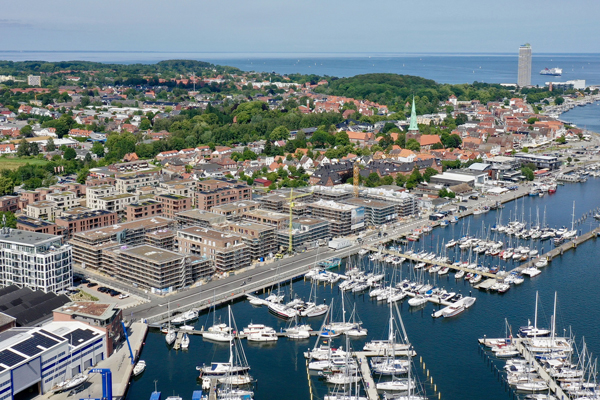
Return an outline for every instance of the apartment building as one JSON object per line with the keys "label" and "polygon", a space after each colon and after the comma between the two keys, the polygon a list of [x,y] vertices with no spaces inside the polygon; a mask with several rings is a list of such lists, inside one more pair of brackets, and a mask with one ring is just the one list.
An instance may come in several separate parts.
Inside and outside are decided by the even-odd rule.
{"label": "apartment building", "polygon": [[274,226],[264,225],[246,221],[241,221],[228,224],[224,230],[231,232],[242,237],[243,241],[248,246],[251,260],[258,260],[271,256],[277,252],[278,246],[276,239],[276,230]]}
{"label": "apartment building", "polygon": [[58,235],[62,234],[62,229],[57,228],[57,224],[44,220],[31,218],[27,216],[21,215],[16,218],[17,222],[16,227],[20,230],[39,233],[43,233],[53,235]]}
{"label": "apartment building", "polygon": [[56,208],[61,211],[69,209],[80,205],[80,201],[76,193],[68,191],[61,192],[48,193],[46,196],[46,201],[52,201],[56,204]]}
{"label": "apartment building", "polygon": [[205,181],[199,181],[197,185],[198,189],[196,196],[196,205],[198,209],[210,211],[212,207],[234,202],[239,201],[251,200],[252,196],[252,188],[237,181],[229,180],[210,179]]}
{"label": "apartment building", "polygon": [[139,200],[139,196],[134,194],[120,193],[99,198],[96,200],[97,208],[113,212],[118,212],[125,211],[126,206],[135,202]]}
{"label": "apartment building", "polygon": [[70,245],[66,244],[61,236],[39,233],[7,228],[3,228],[0,233],[0,263],[3,267],[3,272],[0,276],[0,286],[6,286],[15,285],[45,292],[59,292],[65,290],[72,285],[72,249]]}
{"label": "apartment building", "polygon": [[159,175],[152,173],[138,173],[136,174],[126,175],[115,177],[116,181],[115,185],[116,189],[119,193],[130,193],[134,192],[137,188],[145,186],[158,186],[159,182]]}
{"label": "apartment building", "polygon": [[364,207],[339,203],[332,201],[320,200],[307,205],[311,216],[328,220],[331,225],[331,235],[334,237],[344,237],[364,229]]}
{"label": "apartment building", "polygon": [[213,227],[217,225],[224,225],[227,221],[225,216],[211,212],[197,209],[192,209],[186,211],[180,212],[176,214],[175,219],[179,224],[181,226],[192,226]]}
{"label": "apartment building", "polygon": [[393,204],[398,218],[405,218],[417,215],[419,211],[417,198],[413,194],[398,190],[385,189],[380,187],[381,188],[367,188],[361,191],[361,196],[363,196],[367,199],[372,199],[388,203]]}
{"label": "apartment building", "polygon": [[255,210],[246,211],[242,216],[243,220],[255,222],[260,224],[274,226],[278,230],[289,228],[290,219],[289,214],[286,214],[268,211],[263,209],[253,209]]}
{"label": "apartment building", "polygon": [[133,221],[137,219],[150,217],[154,216],[163,215],[163,203],[157,200],[147,200],[136,202],[126,205],[125,210],[126,221]]}
{"label": "apartment building", "polygon": [[190,227],[178,231],[177,238],[177,245],[180,253],[203,256],[210,259],[217,271],[225,272],[250,266],[250,252],[248,247],[241,236],[212,229],[199,227]]}
{"label": "apartment building", "polygon": [[248,201],[235,202],[218,206],[214,206],[211,210],[211,212],[225,216],[227,220],[232,221],[238,221],[242,218],[244,213],[254,210],[258,209],[260,207],[260,203],[252,200],[246,200]]}
{"label": "apartment building", "polygon": [[164,182],[160,183],[159,187],[162,192],[165,193],[189,197],[194,197],[195,190],[197,186],[198,181],[190,179],[186,180],[177,180]]}
{"label": "apartment building", "polygon": [[121,280],[135,284],[143,288],[148,288],[152,293],[165,294],[192,284],[196,281],[209,277],[214,273],[208,258],[191,255],[187,255],[148,245],[141,245],[134,247],[122,247],[107,251],[105,262],[114,264],[105,268],[115,271],[115,275]]}
{"label": "apartment building", "polygon": [[[295,250],[305,248],[315,247],[318,240],[331,238],[330,227],[330,222],[319,218],[302,217],[292,220],[292,248]],[[290,229],[286,228],[276,232],[276,240],[280,249],[281,250],[289,248]]]}
{"label": "apartment building", "polygon": [[88,187],[86,191],[86,204],[88,208],[93,209],[100,209],[101,207],[99,206],[98,199],[109,196],[117,194],[116,187],[113,185],[104,184],[95,186]]}
{"label": "apartment building", "polygon": [[179,195],[171,194],[162,194],[155,197],[156,200],[162,203],[162,211],[164,215],[168,218],[174,219],[176,214],[188,210],[192,208],[192,199],[189,197]]}
{"label": "apartment building", "polygon": [[176,231],[168,229],[162,229],[149,232],[146,232],[144,243],[152,246],[162,248],[168,250],[175,250],[176,235]]}
{"label": "apartment building", "polygon": [[31,204],[28,204],[25,210],[26,215],[31,218],[38,219],[53,220],[57,211],[59,211],[55,203],[51,201],[42,200]]}
{"label": "apartment building", "polygon": [[5,212],[9,211],[12,212],[16,212],[18,209],[18,204],[19,198],[20,197],[16,196],[5,195],[0,197],[0,211],[4,211]]}
{"label": "apartment building", "polygon": [[147,218],[91,230],[89,231],[75,233],[69,242],[73,248],[73,259],[76,264],[97,270],[102,268],[103,249],[125,245],[134,246],[144,244],[147,232],[174,228],[174,221],[163,217],[157,216],[158,217]]}
{"label": "apartment building", "polygon": [[104,210],[86,210],[71,210],[71,212],[64,212],[55,218],[56,225],[62,229],[67,238],[72,238],[75,233],[81,232],[113,225],[117,223],[117,213],[112,211]]}
{"label": "apartment building", "polygon": [[390,202],[386,202],[378,200],[357,198],[346,199],[344,203],[364,208],[364,219],[366,226],[379,226],[385,224],[396,222],[398,219],[394,203]]}

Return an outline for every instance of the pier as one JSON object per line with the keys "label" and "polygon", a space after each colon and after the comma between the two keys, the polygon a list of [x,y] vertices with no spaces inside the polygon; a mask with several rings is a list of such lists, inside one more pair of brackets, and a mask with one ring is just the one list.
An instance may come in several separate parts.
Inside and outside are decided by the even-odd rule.
{"label": "pier", "polygon": [[369,400],[378,400],[379,398],[376,387],[376,384],[372,376],[371,371],[367,357],[368,353],[364,352],[356,352],[352,355],[357,358],[358,364],[360,369],[365,391]]}

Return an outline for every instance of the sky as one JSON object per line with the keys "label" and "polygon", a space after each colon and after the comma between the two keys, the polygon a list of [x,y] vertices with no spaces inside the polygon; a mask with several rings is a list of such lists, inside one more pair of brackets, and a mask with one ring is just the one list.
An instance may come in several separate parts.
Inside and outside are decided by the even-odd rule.
{"label": "sky", "polygon": [[366,0],[159,0],[20,0],[3,2],[0,18],[0,51],[116,51],[286,53],[347,53],[351,52],[430,53],[440,52],[461,53],[515,53],[519,45],[529,42],[536,53],[600,53],[600,0],[504,0],[500,1],[478,0]]}

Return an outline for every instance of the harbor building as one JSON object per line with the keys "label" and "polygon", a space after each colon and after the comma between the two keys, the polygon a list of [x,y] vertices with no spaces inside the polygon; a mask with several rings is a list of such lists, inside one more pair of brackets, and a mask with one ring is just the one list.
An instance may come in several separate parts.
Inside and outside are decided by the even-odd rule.
{"label": "harbor building", "polygon": [[276,212],[272,212],[262,209],[256,209],[254,210],[245,212],[243,215],[243,220],[250,221],[266,225],[274,226],[276,230],[280,230],[285,228],[289,228],[290,219],[289,214],[278,213]]}
{"label": "harbor building", "polygon": [[104,303],[79,301],[77,302],[70,302],[53,310],[53,321],[77,321],[101,330],[105,332],[108,355],[112,354],[114,349],[121,341],[124,336],[122,326],[123,314],[121,309],[117,307],[116,303]]}
{"label": "harbor building", "polygon": [[69,242],[73,248],[73,261],[82,267],[100,270],[102,266],[103,249],[126,245],[133,246],[145,243],[146,233],[154,231],[174,228],[174,221],[163,217],[157,216],[158,217],[147,218],[91,230],[74,234],[72,239]]}
{"label": "harbor building", "polygon": [[106,336],[102,330],[77,321],[59,322],[52,322],[42,327],[26,328],[16,328],[0,333],[0,398],[5,399],[19,398],[19,394],[26,393],[28,398],[49,393],[55,384],[71,378],[98,363],[109,356],[106,344]]}
{"label": "harbor building", "polygon": [[344,203],[364,208],[364,221],[367,226],[371,226],[373,227],[395,222],[399,219],[394,204],[390,202],[386,202],[378,200],[357,198],[346,199]]}
{"label": "harbor building", "polygon": [[531,47],[528,42],[527,44],[520,46],[519,50],[518,69],[518,76],[517,85],[520,87],[524,87],[531,86],[532,55],[532,51]]}
{"label": "harbor building", "polygon": [[188,227],[177,232],[177,244],[180,253],[194,255],[203,256],[210,259],[217,271],[221,272],[225,272],[250,266],[250,251],[247,245],[241,236],[230,233],[226,233],[212,229],[200,227]]}
{"label": "harbor building", "polygon": [[[36,327],[52,321],[53,317],[53,310],[71,301],[67,295],[63,294],[57,294],[50,292],[46,293],[40,290],[35,291],[26,287],[20,288],[16,285],[7,286],[0,289],[0,310],[2,310],[2,314],[10,316],[14,321],[14,327]],[[0,332],[4,330],[0,328]]]}
{"label": "harbor building", "polygon": [[554,170],[559,169],[562,163],[556,156],[547,156],[520,152],[514,155],[514,158],[519,161],[523,164],[533,163],[539,169],[545,169]]}
{"label": "harbor building", "polygon": [[62,215],[55,218],[56,225],[62,229],[67,238],[72,238],[75,233],[81,232],[113,225],[117,223],[117,213],[106,210],[83,210],[76,212],[63,212]]}
{"label": "harbor building", "polygon": [[[330,222],[322,219],[306,217],[300,217],[292,220],[292,229],[291,233],[292,237],[292,246],[294,250],[305,248],[315,247],[319,240],[331,239],[330,226]],[[289,247],[290,230],[287,227],[276,232],[279,249],[288,249]]]}
{"label": "harbor building", "polygon": [[365,225],[364,214],[365,212],[364,207],[355,205],[339,203],[332,201],[320,200],[316,202],[307,204],[311,217],[325,219],[330,222],[330,232],[333,237],[341,237],[346,236],[364,229]]}
{"label": "harbor building", "polygon": [[65,243],[62,236],[39,233],[7,228],[2,228],[0,236],[0,263],[3,267],[3,272],[0,276],[0,286],[6,286],[15,285],[19,287],[25,287],[46,292],[60,292],[72,286],[73,275],[72,266],[72,247]]}
{"label": "harbor building", "polygon": [[256,260],[263,259],[277,252],[276,231],[276,227],[245,221],[238,221],[240,222],[229,223],[225,229],[242,237],[244,243],[248,246],[251,260]]}
{"label": "harbor building", "polygon": [[119,279],[149,289],[152,293],[165,294],[192,284],[196,281],[211,276],[213,271],[208,258],[195,255],[188,255],[144,244],[136,247],[130,247],[124,246],[105,250],[103,263],[107,264],[105,269],[114,271],[115,276]]}
{"label": "harbor building", "polygon": [[246,200],[248,201],[235,202],[219,206],[216,206],[211,209],[211,212],[225,216],[227,220],[232,221],[237,221],[242,219],[243,214],[249,211],[255,210],[259,208],[260,203],[252,200]]}

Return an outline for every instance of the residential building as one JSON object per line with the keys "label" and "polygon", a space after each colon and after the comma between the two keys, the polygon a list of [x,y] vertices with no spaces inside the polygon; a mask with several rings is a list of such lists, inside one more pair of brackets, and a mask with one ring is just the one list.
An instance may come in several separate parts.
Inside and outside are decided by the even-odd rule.
{"label": "residential building", "polygon": [[168,250],[175,250],[176,235],[176,231],[168,229],[162,229],[149,232],[146,232],[144,243],[152,246],[162,248]]}
{"label": "residential building", "polygon": [[254,210],[248,211],[243,214],[243,220],[250,221],[266,225],[274,226],[278,230],[289,228],[290,218],[289,214],[278,213],[262,209],[256,209]]}
{"label": "residential building", "polygon": [[212,226],[225,224],[227,220],[225,216],[211,212],[206,211],[197,209],[191,209],[186,211],[180,212],[176,214],[175,219],[180,226],[193,226],[212,227]]}
{"label": "residential building", "polygon": [[198,181],[198,191],[196,194],[196,205],[198,209],[210,211],[212,207],[234,202],[238,201],[251,200],[252,196],[252,188],[244,183],[245,184],[230,180],[211,179],[204,181]]}
{"label": "residential building", "polygon": [[250,200],[246,200],[248,201],[235,202],[218,206],[214,206],[211,210],[212,213],[219,214],[224,216],[230,221],[237,221],[241,219],[244,213],[254,210],[258,209],[261,203]]}
{"label": "residential building", "polygon": [[124,337],[122,324],[123,316],[122,310],[117,307],[116,303],[106,303],[79,301],[65,304],[53,310],[53,319],[55,322],[62,321],[77,321],[105,332],[107,348],[107,355],[111,355],[116,347]]}
{"label": "residential building", "polygon": [[113,211],[103,210],[91,210],[86,209],[82,210],[72,210],[62,213],[62,215],[54,217],[56,225],[64,230],[64,233],[68,239],[72,238],[75,233],[81,232],[113,225],[117,223],[117,213]]}
{"label": "residential building", "polygon": [[27,80],[27,84],[31,86],[41,86],[41,76],[32,75],[28,75]]}
{"label": "residential building", "polygon": [[106,269],[113,270],[119,279],[149,289],[152,293],[165,294],[192,284],[196,281],[210,276],[214,272],[207,257],[191,256],[148,245],[142,245],[135,247],[124,246],[105,251],[105,263],[113,265],[107,265]]}
{"label": "residential building", "polygon": [[[319,218],[303,217],[295,218],[292,222],[292,229],[291,233],[292,239],[292,249],[297,250],[307,248],[315,247],[319,240],[327,239],[331,238],[330,227],[330,222]],[[280,249],[281,250],[289,248],[290,234],[289,227],[276,232],[276,239]]]}
{"label": "residential building", "polygon": [[75,192],[65,191],[63,192],[58,192],[50,193],[46,194],[46,200],[54,202],[56,205],[56,209],[60,211],[66,210],[80,205],[80,201],[77,196]]}
{"label": "residential building", "polygon": [[124,193],[120,193],[99,198],[96,200],[97,208],[113,212],[118,212],[125,211],[126,206],[135,202],[139,200],[139,196],[135,194]]}
{"label": "residential building", "polygon": [[276,231],[275,227],[246,221],[229,223],[225,229],[242,237],[243,241],[248,245],[251,260],[257,260],[271,256],[277,252],[278,245],[275,239],[276,237],[275,233]]}
{"label": "residential building", "polygon": [[157,186],[159,182],[158,175],[154,173],[137,173],[135,174],[125,175],[116,177],[116,190],[120,193],[129,193],[134,192],[137,188],[145,186]]}
{"label": "residential building", "polygon": [[102,184],[95,186],[88,186],[86,190],[86,206],[91,209],[99,209],[101,208],[98,202],[100,198],[112,195],[117,194],[116,187],[112,184]]}
{"label": "residential building", "polygon": [[11,211],[9,212],[14,212],[18,211],[18,205],[19,197],[17,196],[6,195],[0,197],[0,211],[6,212]]}
{"label": "residential building", "polygon": [[192,199],[189,197],[179,195],[171,194],[162,194],[155,197],[156,200],[162,203],[162,212],[166,217],[174,219],[177,213],[191,209],[192,205]]}
{"label": "residential building", "polygon": [[109,356],[106,344],[106,335],[102,330],[77,321],[52,322],[42,327],[26,328],[13,328],[0,336],[0,363],[4,365],[0,370],[0,387],[2,399],[11,399],[41,395],[49,395],[54,385],[58,382],[69,379],[95,365]]}
{"label": "residential building", "polygon": [[531,163],[535,164],[536,168],[541,169],[546,168],[552,170],[556,170],[561,166],[562,162],[555,156],[547,156],[535,154],[525,153],[516,153],[514,156],[515,159],[521,162],[522,165],[526,164]]}
{"label": "residential building", "polygon": [[62,228],[59,233],[58,228],[56,224],[45,220],[32,218],[24,215],[18,215],[17,218],[17,223],[16,227],[20,230],[32,232],[43,233],[53,235],[62,234]]}
{"label": "residential building", "polygon": [[126,221],[133,221],[137,219],[150,217],[154,216],[163,215],[163,203],[157,200],[151,200],[148,200],[136,202],[126,205],[125,210]]}
{"label": "residential building", "polygon": [[518,69],[518,75],[517,86],[522,87],[531,86],[531,80],[532,58],[532,51],[531,47],[528,42],[527,44],[520,46],[519,50]]}
{"label": "residential building", "polygon": [[376,227],[384,224],[393,223],[398,220],[398,214],[396,213],[395,206],[392,202],[387,202],[378,200],[357,198],[352,198],[345,201],[345,203],[355,206],[362,207],[364,210],[364,223],[368,226]]}
{"label": "residential building", "polygon": [[103,249],[124,245],[135,246],[145,243],[146,233],[158,230],[167,229],[172,229],[174,226],[174,221],[163,217],[157,216],[158,217],[147,218],[91,230],[89,231],[75,233],[69,242],[73,247],[73,261],[78,265],[88,268],[99,270],[102,268]]}
{"label": "residential building", "polygon": [[333,237],[343,237],[359,231],[365,228],[365,212],[364,207],[347,204],[338,203],[333,201],[320,200],[316,202],[307,204],[310,214],[314,218],[321,218],[330,221],[330,232]]}
{"label": "residential building", "polygon": [[372,199],[382,201],[386,203],[390,203],[394,205],[395,212],[398,218],[408,218],[417,215],[419,211],[417,200],[413,194],[405,192],[404,190],[394,186],[389,187],[367,188],[361,190],[361,196],[367,199]]}
{"label": "residential building", "polygon": [[201,227],[190,227],[178,231],[177,238],[177,242],[180,253],[203,256],[209,258],[218,272],[227,272],[236,269],[244,268],[250,266],[250,253],[248,247],[241,236]]}
{"label": "residential building", "polygon": [[7,228],[3,228],[0,237],[0,264],[5,270],[0,276],[0,286],[16,285],[46,292],[59,292],[72,286],[72,250],[70,245],[66,244],[61,236],[39,233]]}
{"label": "residential building", "polygon": [[38,219],[53,220],[56,212],[58,209],[55,202],[43,200],[30,204],[28,204],[25,210],[26,215],[31,218]]}

